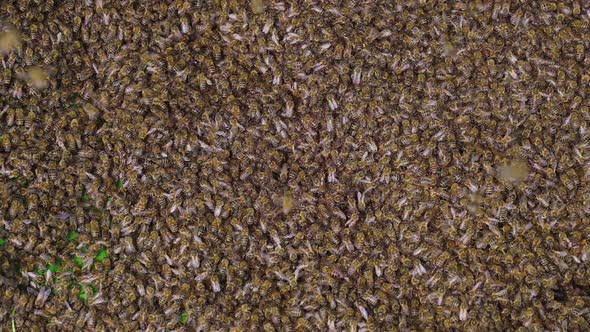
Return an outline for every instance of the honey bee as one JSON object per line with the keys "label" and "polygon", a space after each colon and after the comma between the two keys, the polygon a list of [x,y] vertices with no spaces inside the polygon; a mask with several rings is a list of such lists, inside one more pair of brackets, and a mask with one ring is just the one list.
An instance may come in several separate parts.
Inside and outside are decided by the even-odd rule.
{"label": "honey bee", "polygon": [[24,49],[24,56],[23,54],[24,61],[27,66],[32,66],[33,64],[33,49],[28,47]]}
{"label": "honey bee", "polygon": [[14,82],[10,92],[11,92],[12,97],[17,99],[20,100],[22,99],[23,91],[23,84],[19,81],[18,80]]}
{"label": "honey bee", "polygon": [[8,108],[6,111],[5,117],[6,125],[7,127],[11,127],[14,125],[15,121],[15,110],[11,108]]}
{"label": "honey bee", "polygon": [[202,90],[206,89],[207,85],[211,85],[212,84],[210,80],[206,77],[204,73],[199,73],[197,76],[197,81],[200,89]]}
{"label": "honey bee", "polygon": [[136,202],[133,208],[133,211],[135,215],[139,214],[145,210],[148,202],[148,198],[147,195],[141,195]]}
{"label": "honey bee", "polygon": [[13,219],[22,212],[24,211],[24,208],[20,200],[12,200],[8,209],[8,216]]}
{"label": "honey bee", "polygon": [[338,108],[338,104],[336,101],[334,96],[330,94],[325,98],[328,104],[328,105],[332,111],[334,111]]}
{"label": "honey bee", "polygon": [[93,93],[94,87],[93,89],[93,85],[90,81],[86,81],[83,86],[82,91],[83,91],[82,98],[87,101],[89,100]]}
{"label": "honey bee", "polygon": [[1,140],[1,144],[4,151],[9,152],[11,149],[11,145],[10,134],[6,133],[4,133],[0,138]]}
{"label": "honey bee", "polygon": [[211,284],[211,287],[214,293],[215,291],[216,293],[221,291],[221,285],[219,279],[220,278],[216,275],[212,275],[210,280]]}
{"label": "honey bee", "polygon": [[24,124],[25,128],[31,128],[36,119],[36,113],[32,111],[29,111],[24,119]]}
{"label": "honey bee", "polygon": [[98,238],[100,233],[100,226],[97,220],[94,219],[90,221],[89,226],[89,231],[92,238]]}
{"label": "honey bee", "polygon": [[296,322],[295,329],[298,330],[311,330],[313,327],[310,321],[302,317],[299,317]]}
{"label": "honey bee", "polygon": [[575,187],[575,183],[574,182],[567,174],[563,174],[560,178],[561,183],[566,187],[568,191],[573,191]]}
{"label": "honey bee", "polygon": [[167,217],[166,219],[166,223],[171,232],[176,233],[178,230],[178,224],[176,219],[171,217]]}
{"label": "honey bee", "polygon": [[5,85],[9,85],[12,79],[12,70],[9,68],[5,68],[2,73],[2,83]]}
{"label": "honey bee", "polygon": [[356,66],[353,70],[351,76],[352,83],[356,85],[360,84],[361,80],[362,69],[360,66]]}
{"label": "honey bee", "polygon": [[[154,246],[159,240],[159,236],[158,232],[154,231],[151,231],[145,241],[141,241],[144,242],[140,244],[144,248],[150,248]],[[138,241],[138,245],[140,242],[140,241]]]}

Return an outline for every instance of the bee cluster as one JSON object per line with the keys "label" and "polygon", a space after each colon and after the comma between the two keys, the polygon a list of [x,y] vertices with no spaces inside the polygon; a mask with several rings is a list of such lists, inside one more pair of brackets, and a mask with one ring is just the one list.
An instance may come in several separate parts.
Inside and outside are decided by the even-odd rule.
{"label": "bee cluster", "polygon": [[0,3],[0,326],[28,330],[158,331],[163,330],[232,331],[422,331],[445,330],[488,331],[578,331],[590,330],[590,103],[589,42],[590,6],[583,1],[458,1],[258,0],[84,1],[14,0]]}

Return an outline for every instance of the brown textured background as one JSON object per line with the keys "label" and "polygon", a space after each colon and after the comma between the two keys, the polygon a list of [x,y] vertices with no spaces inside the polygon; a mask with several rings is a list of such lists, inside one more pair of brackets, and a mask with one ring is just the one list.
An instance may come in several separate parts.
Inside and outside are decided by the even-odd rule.
{"label": "brown textured background", "polygon": [[589,9],[586,1],[494,1],[312,1],[52,1],[1,1],[0,51],[0,325],[2,330],[33,331],[293,331],[586,331],[590,328],[589,109]]}

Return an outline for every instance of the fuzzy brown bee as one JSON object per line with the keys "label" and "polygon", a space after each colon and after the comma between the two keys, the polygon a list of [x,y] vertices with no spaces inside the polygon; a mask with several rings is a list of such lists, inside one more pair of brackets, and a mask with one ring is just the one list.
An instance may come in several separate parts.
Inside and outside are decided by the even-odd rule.
{"label": "fuzzy brown bee", "polygon": [[11,81],[13,76],[12,71],[10,68],[5,68],[2,73],[2,80],[1,80],[4,85],[9,85]]}

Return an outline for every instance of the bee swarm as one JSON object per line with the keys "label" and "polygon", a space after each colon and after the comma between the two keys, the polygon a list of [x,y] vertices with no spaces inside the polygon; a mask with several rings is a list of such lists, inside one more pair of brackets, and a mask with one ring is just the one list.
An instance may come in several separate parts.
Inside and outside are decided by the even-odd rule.
{"label": "bee swarm", "polygon": [[590,331],[590,102],[585,92],[590,92],[590,5],[583,1],[463,1],[260,0],[128,1],[102,0],[10,0],[0,2],[0,327],[28,331],[449,331]]}

